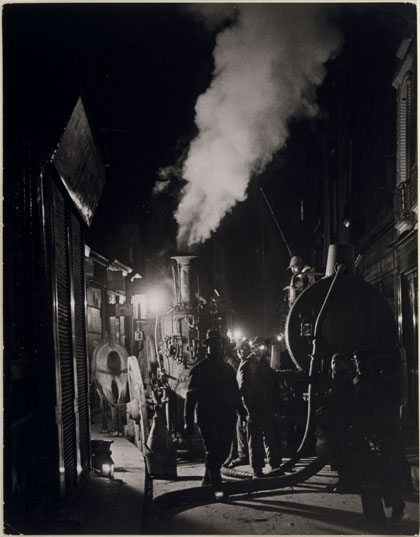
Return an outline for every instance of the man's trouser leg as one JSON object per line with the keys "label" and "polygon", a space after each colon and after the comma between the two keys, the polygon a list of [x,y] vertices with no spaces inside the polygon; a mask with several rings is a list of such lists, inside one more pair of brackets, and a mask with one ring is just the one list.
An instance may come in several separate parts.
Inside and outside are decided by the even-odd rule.
{"label": "man's trouser leg", "polygon": [[229,464],[232,461],[238,458],[238,437],[235,430],[235,432],[232,439],[230,450],[228,457],[224,462],[225,465]]}
{"label": "man's trouser leg", "polygon": [[232,440],[235,424],[235,415],[220,417],[208,422],[200,423],[199,425],[205,446],[206,454],[205,464],[206,466],[206,473],[210,478],[211,484],[216,485],[222,482],[220,471],[221,466],[228,456]]}
{"label": "man's trouser leg", "polygon": [[269,415],[261,418],[263,429],[264,441],[267,457],[269,463],[272,468],[278,468],[281,463],[281,454],[280,447],[278,444],[278,437],[274,422],[275,418],[274,415]]}
{"label": "man's trouser leg", "polygon": [[247,424],[243,425],[243,421],[241,417],[238,417],[237,426],[236,428],[238,457],[242,459],[248,459],[248,450],[247,429],[246,425]]}
{"label": "man's trouser leg", "polygon": [[265,453],[263,441],[263,436],[262,425],[259,418],[257,416],[253,416],[248,419],[247,426],[247,434],[249,454],[250,463],[255,474],[256,473],[260,473],[265,465]]}

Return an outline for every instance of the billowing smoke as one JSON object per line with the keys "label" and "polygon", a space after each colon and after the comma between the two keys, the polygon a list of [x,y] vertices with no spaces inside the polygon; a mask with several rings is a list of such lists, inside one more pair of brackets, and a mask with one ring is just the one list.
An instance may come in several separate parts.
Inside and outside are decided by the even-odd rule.
{"label": "billowing smoke", "polygon": [[322,83],[326,73],[325,63],[337,52],[340,44],[340,32],[328,22],[326,6],[312,4],[236,4],[236,21],[218,35],[214,52],[215,67],[211,87],[198,98],[195,109],[198,134],[191,144],[183,168],[183,177],[186,183],[181,193],[181,199],[175,216],[178,223],[178,244],[183,247],[205,241],[218,226],[225,214],[246,197],[247,187],[252,175],[262,171],[276,152],[284,146],[288,136],[288,123],[291,118],[316,116],[318,110],[315,100],[315,88]]}

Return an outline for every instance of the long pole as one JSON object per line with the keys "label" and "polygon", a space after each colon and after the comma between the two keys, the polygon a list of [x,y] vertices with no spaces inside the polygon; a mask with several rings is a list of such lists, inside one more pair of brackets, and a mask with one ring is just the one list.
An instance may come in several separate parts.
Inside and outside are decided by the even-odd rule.
{"label": "long pole", "polygon": [[264,199],[273,218],[278,230],[279,230],[281,236],[288,251],[290,256],[292,256],[292,252],[281,229],[276,217],[266,196],[262,188],[260,186],[260,191]]}

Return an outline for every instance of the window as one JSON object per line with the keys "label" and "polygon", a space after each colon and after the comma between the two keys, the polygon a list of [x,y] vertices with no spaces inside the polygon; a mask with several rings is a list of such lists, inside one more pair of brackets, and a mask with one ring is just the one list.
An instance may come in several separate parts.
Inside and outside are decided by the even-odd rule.
{"label": "window", "polygon": [[397,183],[408,181],[410,177],[412,137],[413,132],[412,87],[412,73],[408,72],[405,76],[400,88],[398,107],[398,121],[397,174]]}

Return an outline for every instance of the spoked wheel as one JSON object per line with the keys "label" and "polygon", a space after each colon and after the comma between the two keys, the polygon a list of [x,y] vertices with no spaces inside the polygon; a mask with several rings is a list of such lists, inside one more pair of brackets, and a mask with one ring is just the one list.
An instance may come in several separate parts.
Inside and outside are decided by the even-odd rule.
{"label": "spoked wheel", "polygon": [[158,375],[158,363],[155,345],[155,340],[153,336],[147,336],[143,347],[139,354],[138,358],[140,370],[145,388],[146,392],[146,396],[149,401],[153,401],[152,386],[156,382]]}
{"label": "spoked wheel", "polygon": [[158,360],[156,351],[155,340],[154,336],[150,335],[146,339],[146,352],[147,362],[149,377],[152,382],[156,381],[158,372]]}
{"label": "spoked wheel", "polygon": [[145,452],[145,447],[149,434],[149,426],[147,408],[146,395],[142,377],[136,356],[130,356],[127,361],[128,383],[130,398],[127,408],[128,417],[134,420],[135,424],[135,442],[144,455]]}
{"label": "spoked wheel", "polygon": [[[147,363],[148,367],[149,377],[152,382],[156,382],[158,378],[158,374],[159,362],[156,348],[155,337],[151,335],[147,336],[145,348],[147,353]],[[168,430],[172,429],[171,428],[171,424],[169,408],[169,401],[166,401],[165,408],[166,422]],[[156,391],[152,397],[154,401],[156,399],[157,395]],[[166,400],[166,393],[165,398]],[[163,391],[166,392],[166,390]]]}

